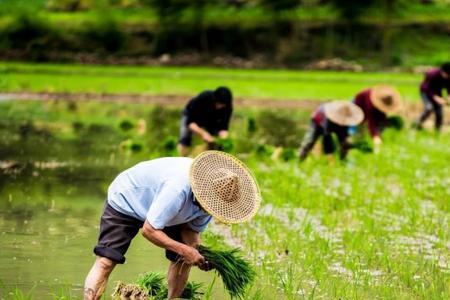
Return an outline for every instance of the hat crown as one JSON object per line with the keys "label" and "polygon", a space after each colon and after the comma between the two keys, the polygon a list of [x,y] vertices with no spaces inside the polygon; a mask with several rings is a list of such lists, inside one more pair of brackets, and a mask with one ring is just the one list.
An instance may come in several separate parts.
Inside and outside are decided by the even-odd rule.
{"label": "hat crown", "polygon": [[382,97],[381,99],[384,104],[389,106],[393,105],[393,100],[391,95],[388,94],[383,96]]}
{"label": "hat crown", "polygon": [[226,169],[220,168],[214,174],[216,178],[212,181],[214,190],[220,198],[228,202],[232,202],[238,200],[239,184],[239,178],[237,174],[231,171]]}
{"label": "hat crown", "polygon": [[341,107],[340,112],[343,116],[347,117],[351,117],[353,114],[349,106],[346,105]]}

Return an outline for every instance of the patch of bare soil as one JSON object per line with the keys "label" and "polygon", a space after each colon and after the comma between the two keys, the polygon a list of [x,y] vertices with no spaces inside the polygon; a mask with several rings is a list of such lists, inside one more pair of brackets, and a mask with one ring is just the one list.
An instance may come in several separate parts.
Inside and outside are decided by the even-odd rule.
{"label": "patch of bare soil", "polygon": [[[0,101],[11,100],[31,100],[54,101],[93,101],[116,102],[143,103],[172,106],[184,106],[192,96],[184,95],[159,95],[137,94],[121,94],[99,93],[41,93],[21,92],[19,93],[0,93]],[[234,100],[235,107],[251,107],[271,109],[295,109],[312,110],[320,104],[327,101],[321,100],[307,99],[289,100],[266,98],[252,98],[250,99],[239,97]],[[409,120],[414,120],[419,116],[423,109],[422,103],[406,103],[403,108],[400,114]],[[445,118],[447,125],[450,119],[450,109],[445,109]]]}

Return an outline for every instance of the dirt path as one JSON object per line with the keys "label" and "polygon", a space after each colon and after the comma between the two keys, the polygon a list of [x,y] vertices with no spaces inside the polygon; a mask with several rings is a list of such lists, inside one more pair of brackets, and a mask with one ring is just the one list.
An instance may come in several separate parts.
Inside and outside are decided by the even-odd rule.
{"label": "dirt path", "polygon": [[[135,94],[117,94],[77,93],[41,93],[21,92],[19,93],[0,93],[0,101],[15,100],[68,101],[93,101],[116,102],[143,103],[163,105],[174,106],[184,106],[191,96],[177,95],[157,95]],[[292,100],[274,99],[272,98],[246,99],[239,97],[234,100],[235,107],[251,107],[271,109],[292,109],[290,108],[300,109],[313,110],[317,105],[327,101],[325,100],[304,99]],[[422,110],[422,103],[406,103],[402,114],[408,119],[416,119]],[[450,120],[450,109],[445,109],[446,120]]]}
{"label": "dirt path", "polygon": [[[0,93],[0,100],[36,100],[79,101],[94,101],[117,102],[144,103],[165,105],[180,106],[185,105],[191,96],[177,95],[157,95],[135,94],[111,94],[81,93],[38,93],[23,92],[19,93]],[[246,99],[237,97],[234,101],[235,105],[244,107],[287,108],[296,108],[315,107],[319,103],[324,101],[316,100],[288,100],[266,99]]]}

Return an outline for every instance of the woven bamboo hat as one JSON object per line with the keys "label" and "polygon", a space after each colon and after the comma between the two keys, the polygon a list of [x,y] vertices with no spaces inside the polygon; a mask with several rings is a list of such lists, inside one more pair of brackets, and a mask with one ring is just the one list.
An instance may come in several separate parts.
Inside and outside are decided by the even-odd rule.
{"label": "woven bamboo hat", "polygon": [[324,104],[324,109],[325,115],[328,119],[337,124],[343,126],[355,126],[361,123],[364,118],[364,114],[361,108],[354,104],[349,102],[339,101],[335,101]]}
{"label": "woven bamboo hat", "polygon": [[371,88],[371,99],[372,103],[377,109],[386,114],[391,114],[397,112],[401,107],[402,99],[401,95],[398,90],[393,87],[386,85],[381,85]]}
{"label": "woven bamboo hat", "polygon": [[190,182],[194,195],[204,210],[220,221],[226,223],[239,223],[244,222],[252,218],[256,213],[260,205],[261,199],[260,191],[255,179],[247,167],[243,163],[233,156],[220,151],[205,151],[196,157],[191,165],[190,174]]}

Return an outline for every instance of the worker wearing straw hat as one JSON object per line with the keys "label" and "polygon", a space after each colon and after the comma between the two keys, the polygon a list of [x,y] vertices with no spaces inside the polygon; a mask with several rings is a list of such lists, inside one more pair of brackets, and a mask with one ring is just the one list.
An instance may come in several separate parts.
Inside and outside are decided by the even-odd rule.
{"label": "worker wearing straw hat", "polygon": [[[439,68],[434,68],[426,73],[425,78],[420,87],[421,98],[424,104],[424,110],[423,112],[414,125],[418,129],[422,129],[422,124],[434,111],[435,117],[435,130],[439,132],[443,122],[443,106],[450,103],[450,61],[449,63],[445,63]],[[447,100],[442,94],[442,90],[447,89]]]}
{"label": "worker wearing straw hat", "polygon": [[348,140],[348,126],[355,126],[361,123],[364,117],[362,110],[354,104],[342,101],[336,101],[321,105],[313,112],[311,120],[310,127],[303,140],[300,150],[300,160],[304,160],[312,149],[317,140],[322,136],[324,153],[328,155],[331,159],[331,154],[335,151],[335,147],[332,135],[333,133],[337,135],[340,146],[340,158],[345,159],[349,149],[352,147]]}
{"label": "worker wearing straw hat", "polygon": [[119,174],[109,186],[107,199],[100,224],[100,233],[98,243],[94,250],[97,258],[85,281],[84,299],[99,299],[104,291],[109,276],[116,264],[122,264],[126,261],[124,256],[132,240],[141,228],[144,237],[154,244],[165,249],[167,258],[171,261],[168,272],[168,299],[180,297],[187,282],[191,266],[197,266],[203,270],[209,270],[210,266],[196,248],[200,243],[199,235],[206,228],[212,217],[224,223],[240,223],[251,219],[259,208],[261,197],[256,181],[246,166],[233,156],[219,151],[206,151],[195,158],[175,157],[160,158],[140,163]]}
{"label": "worker wearing straw hat", "polygon": [[375,152],[377,152],[382,142],[381,137],[382,131],[387,124],[387,116],[398,112],[401,107],[401,95],[395,88],[385,85],[380,85],[362,91],[357,94],[353,102],[363,110],[364,114],[364,123],[367,123],[369,131],[374,143],[375,148]]}

